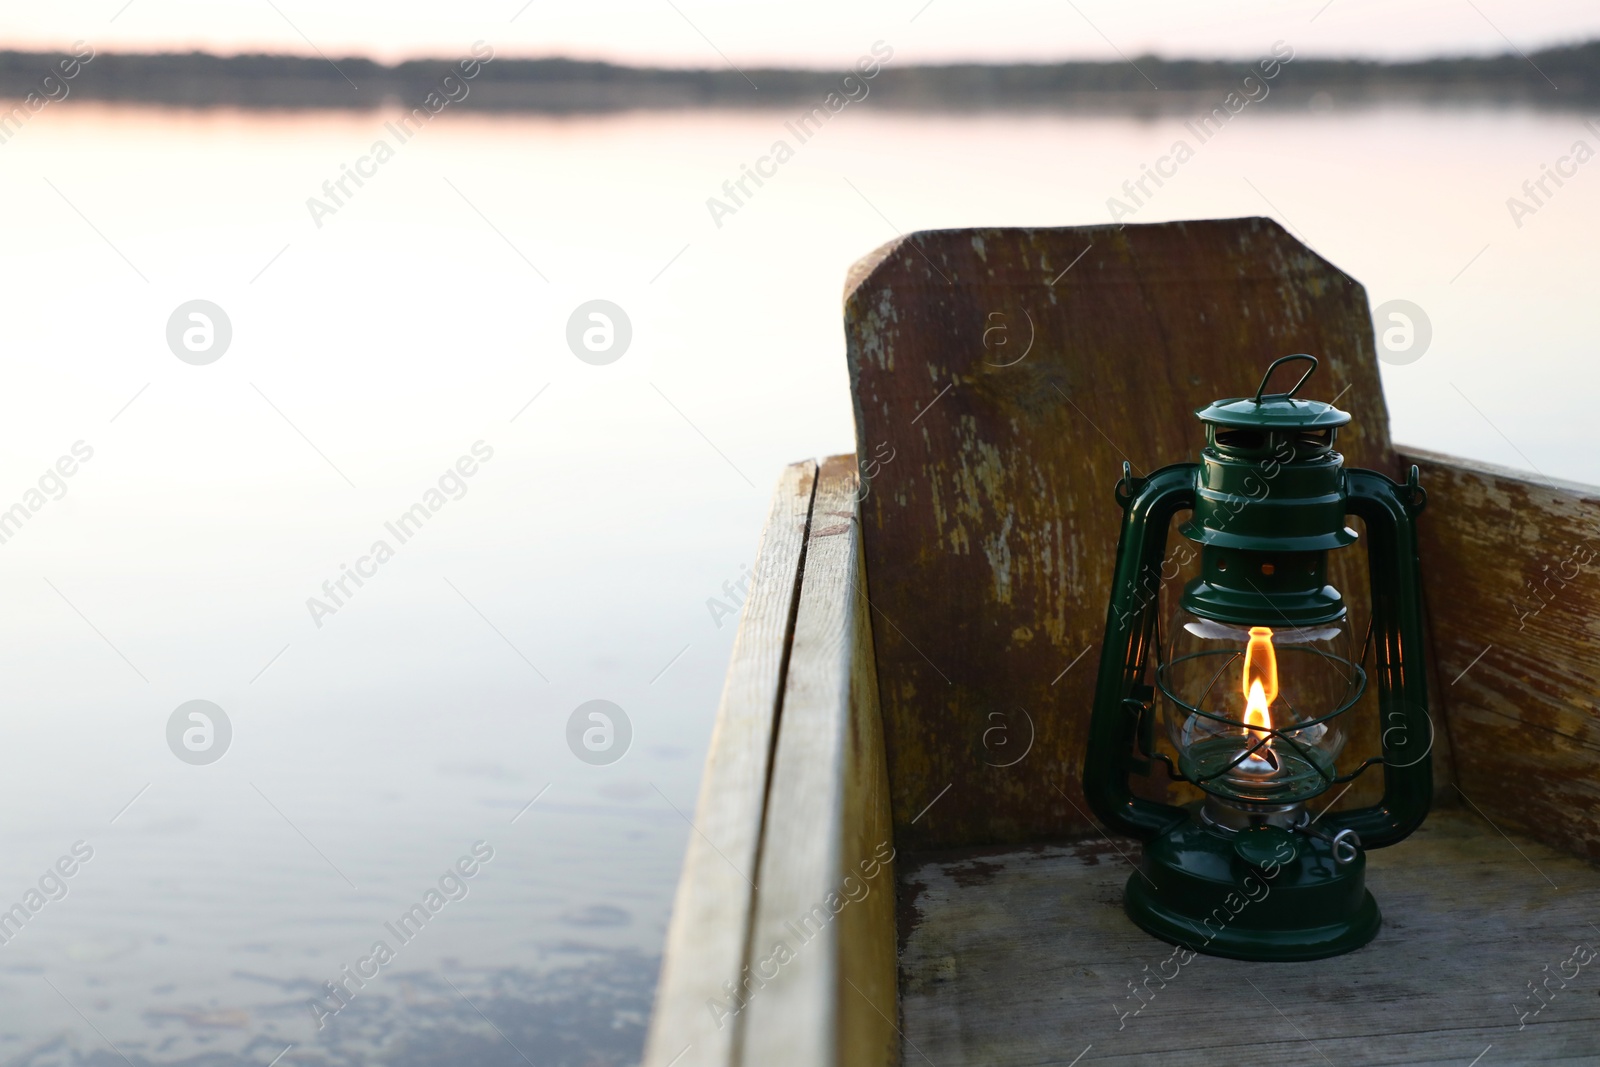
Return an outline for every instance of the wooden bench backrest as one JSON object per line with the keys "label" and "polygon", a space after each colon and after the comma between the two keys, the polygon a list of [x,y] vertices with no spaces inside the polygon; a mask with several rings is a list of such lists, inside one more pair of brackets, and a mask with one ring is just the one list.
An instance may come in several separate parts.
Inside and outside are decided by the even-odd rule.
{"label": "wooden bench backrest", "polygon": [[[1032,841],[1085,832],[1092,828],[1078,783],[1121,516],[1112,496],[1125,459],[1137,473],[1196,458],[1204,436],[1192,410],[1218,398],[1252,394],[1271,359],[1305,351],[1322,361],[1302,395],[1336,402],[1355,418],[1338,439],[1348,464],[1396,474],[1365,289],[1266,218],[1217,221],[1046,229],[984,229],[917,233],[889,243],[855,265],[845,291],[847,351],[864,485],[861,518],[897,842],[916,847]],[[1367,585],[1364,552],[1335,553],[1332,581],[1364,601]],[[1352,749],[1376,750],[1377,716],[1352,714]]]}

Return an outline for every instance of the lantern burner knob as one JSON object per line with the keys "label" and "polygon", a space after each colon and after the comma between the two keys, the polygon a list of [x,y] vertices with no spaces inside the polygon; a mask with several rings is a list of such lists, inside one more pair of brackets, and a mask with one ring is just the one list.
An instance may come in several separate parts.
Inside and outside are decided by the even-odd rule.
{"label": "lantern burner knob", "polygon": [[1306,835],[1328,843],[1331,847],[1332,855],[1337,865],[1344,866],[1354,862],[1361,854],[1361,842],[1358,834],[1354,829],[1346,828],[1331,834],[1307,821],[1293,828]]}

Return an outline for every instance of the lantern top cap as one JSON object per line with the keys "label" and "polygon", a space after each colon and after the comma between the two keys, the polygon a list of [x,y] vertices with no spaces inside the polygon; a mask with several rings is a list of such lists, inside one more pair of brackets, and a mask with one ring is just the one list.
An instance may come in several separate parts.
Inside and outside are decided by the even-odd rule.
{"label": "lantern top cap", "polygon": [[[1316,358],[1307,354],[1295,354],[1278,358],[1269,366],[1254,397],[1222,399],[1196,410],[1196,415],[1204,422],[1229,427],[1267,429],[1291,428],[1296,429],[1314,429],[1340,427],[1351,422],[1351,415],[1325,402],[1296,398],[1294,394],[1302,387],[1319,365]],[[1266,393],[1265,389],[1274,371],[1280,366],[1291,361],[1308,361],[1310,365],[1306,372],[1286,393]]]}

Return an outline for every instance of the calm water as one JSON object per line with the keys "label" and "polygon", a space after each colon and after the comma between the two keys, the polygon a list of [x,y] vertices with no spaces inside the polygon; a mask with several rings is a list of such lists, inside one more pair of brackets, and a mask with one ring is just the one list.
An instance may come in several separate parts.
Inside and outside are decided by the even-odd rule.
{"label": "calm water", "polygon": [[[751,562],[768,494],[782,463],[853,447],[838,305],[847,264],[904,228],[1100,222],[1119,186],[1183,135],[1179,122],[1080,117],[905,117],[858,108],[836,119],[718,228],[704,202],[783,134],[784,113],[636,115],[578,121],[445,115],[387,159],[318,229],[304,203],[385,135],[383,114],[176,114],[53,105],[0,148],[5,345],[0,360],[0,510],[22,501],[62,456],[92,450],[0,548],[5,713],[0,762],[0,905],[41,903],[0,952],[0,1064],[268,1062],[291,1046],[283,1064],[461,1063],[616,1064],[637,1059],[679,862],[734,626],[706,608]],[[1383,369],[1398,440],[1578,480],[1600,481],[1600,459],[1580,445],[1600,373],[1592,357],[1590,245],[1600,219],[1600,164],[1583,168],[1517,228],[1504,202],[1589,132],[1572,116],[1511,110],[1247,113],[1189,160],[1134,220],[1274,214],[1367,286],[1374,303],[1406,298],[1427,310],[1434,340],[1419,361]],[[581,363],[563,339],[572,309],[596,297],[619,304],[632,320],[632,347],[609,366]],[[231,347],[205,367],[179,362],[165,340],[173,309],[197,297],[216,302],[232,321]],[[233,733],[224,758],[200,767],[177,759],[166,738],[174,708],[196,698],[223,708]],[[595,698],[624,708],[633,736],[621,760],[593,767],[568,749],[568,717]],[[449,477],[428,523],[402,544],[386,529],[478,446],[471,478]],[[377,972],[321,1027],[311,1005],[348,967]],[[315,621],[306,601],[358,563],[369,575]],[[446,879],[423,931],[405,942],[390,927]],[[381,539],[393,556],[360,564]]]}

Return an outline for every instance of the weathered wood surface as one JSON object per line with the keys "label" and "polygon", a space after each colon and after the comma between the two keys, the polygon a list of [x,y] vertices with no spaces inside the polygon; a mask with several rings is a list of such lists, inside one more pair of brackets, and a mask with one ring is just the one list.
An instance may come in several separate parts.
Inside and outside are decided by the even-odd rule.
{"label": "weathered wood surface", "polygon": [[825,460],[818,479],[768,797],[748,966],[753,979],[742,1015],[744,1065],[782,1064],[791,1067],[887,1067],[895,1061],[899,1041],[893,1020],[898,1017],[892,835],[868,610],[859,592],[862,579],[854,455]]}
{"label": "weathered wood surface", "polygon": [[1516,827],[1549,845],[1600,861],[1600,558],[1600,490],[1419,451],[1404,458],[1421,466],[1429,500],[1420,525],[1427,597],[1441,687],[1462,795],[1498,823]]}
{"label": "weathered wood surface", "polygon": [[[1284,1064],[1498,1066],[1513,1064],[1592,1065],[1600,1060],[1600,958],[1570,963],[1576,945],[1600,952],[1595,901],[1600,895],[1600,870],[1524,838],[1509,840],[1467,810],[1439,811],[1405,844],[1369,854],[1368,884],[1384,913],[1384,926],[1374,943],[1349,955],[1307,963],[1251,963],[1200,956],[1173,958],[1173,949],[1136,928],[1122,913],[1122,891],[1138,848],[1092,836],[1074,845],[901,856],[902,991],[905,1064],[1000,1067],[1159,1063],[1171,1067],[1280,1067]],[[1536,1000],[1529,983],[1550,991]]]}
{"label": "weathered wood surface", "polygon": [[779,1063],[796,1067],[890,1067],[898,1056],[894,848],[857,506],[855,456],[789,467],[775,497],[731,662],[671,924],[644,1064],[648,1067],[724,1067]]}
{"label": "weathered wood surface", "polygon": [[799,577],[818,466],[809,461],[788,466],[780,480],[762,538],[752,585],[743,610],[708,755],[673,910],[643,1063],[649,1067],[729,1067],[736,1062],[735,1027],[718,1021],[707,1005],[724,997],[723,982],[738,982],[745,962],[777,708],[792,632]]}
{"label": "weathered wood surface", "polygon": [[[903,847],[1031,841],[1080,833],[1090,826],[1078,782],[1121,515],[1112,496],[1124,459],[1139,473],[1197,457],[1204,436],[1192,410],[1217,398],[1250,394],[1272,358],[1307,351],[1323,362],[1303,395],[1337,402],[1355,417],[1338,442],[1349,464],[1397,474],[1378,373],[1364,288],[1265,218],[1218,221],[1032,230],[998,229],[917,233],[888,244],[853,267],[845,299],[847,351],[856,411],[858,451],[869,486],[862,517],[897,842]],[[1350,761],[1377,753],[1378,717],[1371,697],[1348,714]],[[1354,600],[1366,600],[1365,553],[1348,548],[1334,555],[1331,579]],[[1343,805],[1371,802],[1382,776],[1368,773]],[[1168,786],[1156,779],[1146,795],[1163,796]]]}

